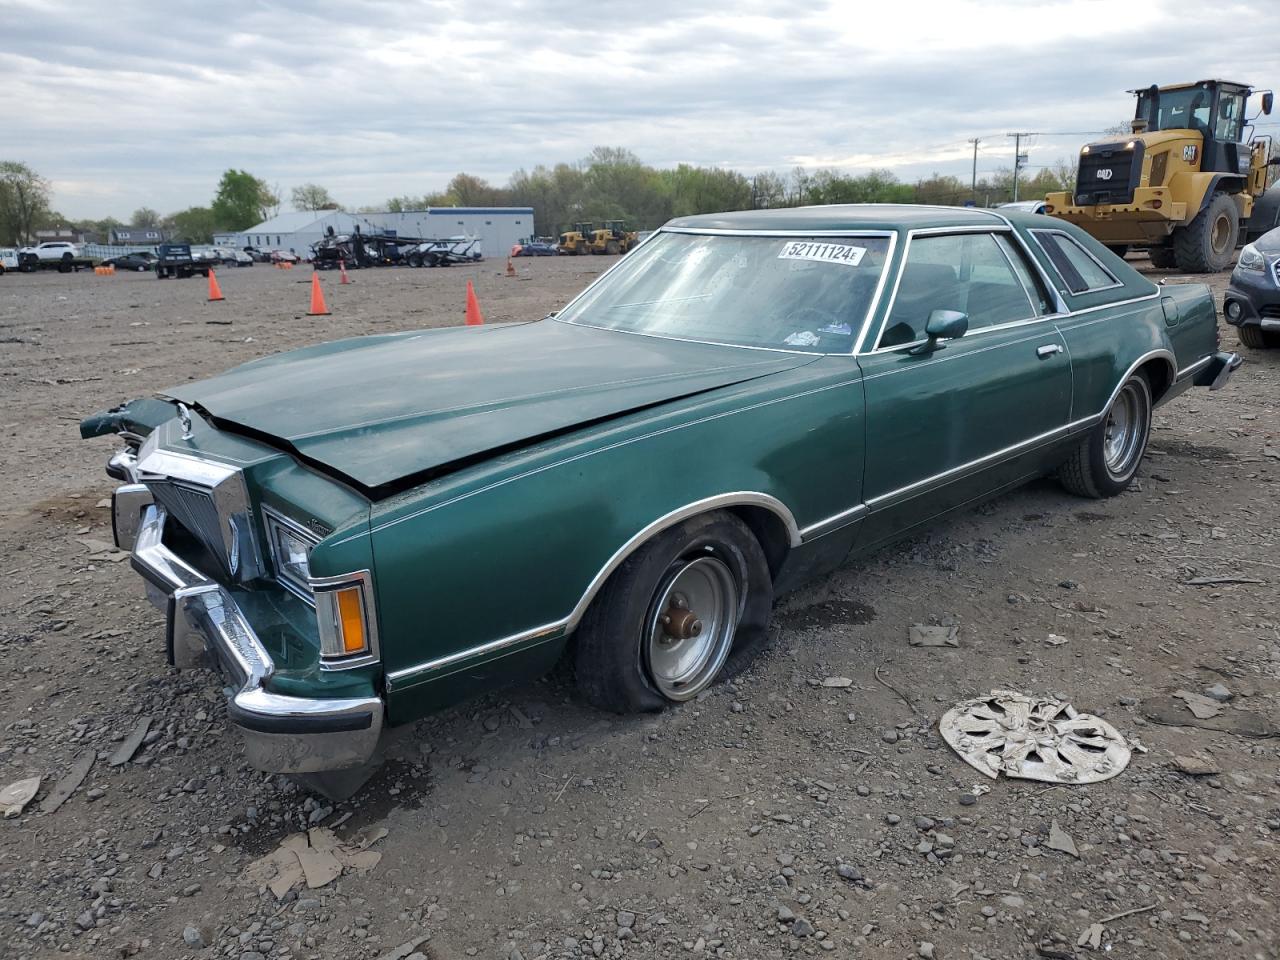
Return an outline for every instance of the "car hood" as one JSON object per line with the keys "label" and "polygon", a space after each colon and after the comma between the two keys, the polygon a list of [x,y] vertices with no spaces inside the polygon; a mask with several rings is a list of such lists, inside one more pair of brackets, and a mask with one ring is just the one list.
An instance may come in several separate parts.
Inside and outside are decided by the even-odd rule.
{"label": "car hood", "polygon": [[779,353],[663,339],[599,330],[549,320],[536,323],[452,328],[368,337],[323,344],[254,361],[211,379],[162,390],[161,396],[188,404],[216,426],[273,442],[328,472],[339,475],[376,496],[400,490],[407,480],[435,477],[490,455],[651,406],[790,369],[816,359],[813,355]]}

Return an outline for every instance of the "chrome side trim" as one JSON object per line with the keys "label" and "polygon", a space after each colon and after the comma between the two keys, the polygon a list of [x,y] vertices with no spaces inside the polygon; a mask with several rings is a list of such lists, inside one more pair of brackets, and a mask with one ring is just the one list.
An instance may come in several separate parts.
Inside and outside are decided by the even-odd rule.
{"label": "chrome side trim", "polygon": [[800,533],[803,539],[807,541],[817,537],[834,531],[860,520],[868,511],[866,504],[859,504],[851,508],[840,512],[801,529]]}
{"label": "chrome side trim", "polygon": [[790,509],[776,497],[755,491],[739,491],[702,499],[671,511],[646,525],[620,546],[592,579],[583,595],[565,618],[528,630],[407,667],[387,672],[387,685],[390,692],[412,683],[417,678],[473,658],[501,651],[574,629],[606,580],[631,554],[654,535],[686,519],[715,509],[744,505],[765,507],[779,517],[786,526],[790,546],[795,547],[802,543],[801,532]]}
{"label": "chrome side trim", "polygon": [[1171,384],[1176,381],[1176,358],[1172,352],[1166,349],[1161,348],[1147,352],[1134,361],[1120,379],[1097,417],[1101,418],[1111,407],[1125,383],[1139,367],[1153,359],[1163,359],[1168,366],[1171,377]]}
{"label": "chrome side trim", "polygon": [[1175,378],[1175,383],[1193,375],[1213,361],[1214,357],[1210,355],[1178,371]]}
{"label": "chrome side trim", "polygon": [[[914,482],[905,486],[868,499],[866,503],[868,510],[875,512],[903,499],[910,499],[952,479],[1051,442],[1068,434],[1080,421],[1062,426],[993,452],[976,459]],[[1097,421],[1095,417],[1086,419]]]}

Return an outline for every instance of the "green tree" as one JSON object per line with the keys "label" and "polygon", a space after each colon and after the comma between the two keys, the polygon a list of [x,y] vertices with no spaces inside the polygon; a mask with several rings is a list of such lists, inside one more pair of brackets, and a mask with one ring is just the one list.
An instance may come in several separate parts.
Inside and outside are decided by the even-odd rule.
{"label": "green tree", "polygon": [[12,161],[0,161],[0,238],[13,245],[19,245],[30,241],[37,226],[48,214],[50,189],[48,181],[24,163]]}
{"label": "green tree", "polygon": [[193,207],[170,215],[168,222],[172,238],[177,241],[191,243],[210,243],[214,232],[220,228],[218,216],[210,207]]}
{"label": "green tree", "polygon": [[333,199],[327,189],[322,186],[312,183],[307,183],[292,189],[291,194],[291,201],[295,210],[304,211],[336,210],[341,209],[339,204]]}
{"label": "green tree", "polygon": [[228,169],[223,175],[211,206],[216,229],[242,231],[265,220],[273,206],[278,206],[279,199],[264,181],[243,170]]}
{"label": "green tree", "polygon": [[159,225],[161,221],[161,217],[159,213],[153,209],[144,206],[134,211],[130,221],[131,225],[142,227],[155,227]]}

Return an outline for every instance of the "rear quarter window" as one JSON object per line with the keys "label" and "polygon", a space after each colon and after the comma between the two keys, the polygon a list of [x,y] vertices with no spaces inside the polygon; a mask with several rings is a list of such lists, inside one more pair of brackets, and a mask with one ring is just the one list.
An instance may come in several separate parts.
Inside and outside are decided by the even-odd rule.
{"label": "rear quarter window", "polygon": [[1032,235],[1046,255],[1070,292],[1076,295],[1121,286],[1121,281],[1103,264],[1073,238],[1062,231],[1033,230]]}

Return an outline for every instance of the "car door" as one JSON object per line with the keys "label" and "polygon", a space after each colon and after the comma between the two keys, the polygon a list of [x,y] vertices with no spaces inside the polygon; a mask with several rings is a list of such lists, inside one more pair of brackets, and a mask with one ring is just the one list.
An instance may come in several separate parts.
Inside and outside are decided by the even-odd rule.
{"label": "car door", "polygon": [[[1042,468],[1036,456],[1064,430],[1071,411],[1072,371],[1065,343],[1051,319],[1054,304],[1011,231],[917,232],[909,237],[899,278],[873,349],[858,358],[864,374],[866,413],[865,519],[861,541],[864,546],[890,539],[946,510],[1024,478]],[[929,351],[924,329],[932,310],[958,310],[968,315],[968,332]]]}

